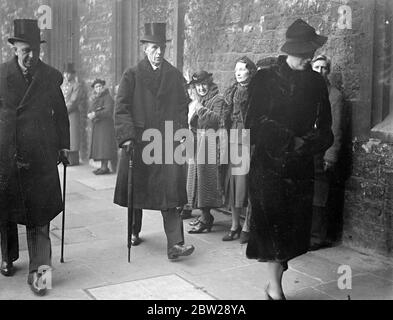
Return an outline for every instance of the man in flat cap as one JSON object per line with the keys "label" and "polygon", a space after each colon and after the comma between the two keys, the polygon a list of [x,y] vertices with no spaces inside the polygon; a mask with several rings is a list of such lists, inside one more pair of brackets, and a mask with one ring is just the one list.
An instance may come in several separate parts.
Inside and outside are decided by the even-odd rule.
{"label": "man in flat cap", "polygon": [[69,124],[67,111],[61,90],[62,76],[60,72],[44,63],[39,58],[41,40],[37,20],[19,19],[14,21],[14,36],[8,39],[15,51],[15,57],[9,61],[0,65],[0,152],[1,156],[0,169],[1,180],[0,197],[0,226],[2,259],[0,271],[3,276],[12,276],[14,272],[13,262],[19,258],[17,224],[22,224],[26,226],[29,257],[29,266],[28,283],[35,294],[43,295],[47,292],[46,281],[43,281],[44,273],[51,269],[51,242],[49,234],[49,222],[62,211],[63,206],[57,164],[61,161],[67,164],[66,151],[69,147]]}
{"label": "man in flat cap", "polygon": [[[189,256],[194,250],[194,246],[185,246],[184,241],[183,223],[178,209],[187,203],[186,186],[186,165],[164,163],[168,152],[172,153],[180,143],[174,141],[173,150],[165,150],[165,145],[173,143],[165,140],[165,122],[173,124],[173,132],[179,129],[187,129],[188,104],[190,100],[186,90],[186,81],[179,71],[164,59],[166,44],[166,23],[146,23],[145,28],[145,34],[141,40],[146,57],[135,66],[125,71],[119,86],[115,109],[115,126],[118,143],[121,148],[128,146],[134,147],[135,152],[134,167],[134,194],[133,201],[135,213],[132,242],[135,246],[140,243],[139,233],[141,229],[142,209],[159,210],[162,214],[167,241],[167,253],[168,259],[175,259],[181,256]],[[163,159],[162,164],[155,162],[148,164],[142,157],[143,148],[151,142],[141,140],[143,132],[149,129],[158,130],[162,138],[162,155],[157,155]],[[127,208],[127,183],[128,157],[123,148],[115,190],[114,203]]]}

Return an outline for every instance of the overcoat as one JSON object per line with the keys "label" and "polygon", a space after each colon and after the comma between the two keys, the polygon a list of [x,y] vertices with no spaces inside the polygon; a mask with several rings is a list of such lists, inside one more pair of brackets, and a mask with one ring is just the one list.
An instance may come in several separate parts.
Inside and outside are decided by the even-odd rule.
{"label": "overcoat", "polygon": [[[136,143],[134,165],[134,208],[158,210],[165,210],[182,206],[187,203],[186,186],[186,164],[171,163],[165,159],[165,155],[173,154],[173,150],[177,148],[180,142],[174,142],[173,134],[179,129],[188,129],[188,121],[187,123],[189,97],[185,87],[185,79],[177,69],[164,60],[159,70],[154,71],[146,57],[138,65],[125,71],[120,82],[115,107],[115,128],[117,140],[120,148],[124,142],[133,139]],[[150,142],[142,141],[141,136],[146,129],[153,129],[162,136],[161,151],[156,150],[161,161],[150,164],[142,160],[142,153],[144,149]],[[123,149],[120,161],[114,197],[114,202],[121,206],[127,207],[127,184],[128,158]],[[165,122],[173,128],[173,133],[165,129]],[[173,142],[173,149],[170,143]]]}
{"label": "overcoat", "polygon": [[88,113],[95,112],[95,117],[92,121],[92,132],[91,145],[90,158],[97,161],[104,160],[109,160],[113,159],[117,150],[117,144],[115,140],[114,119],[113,121],[114,107],[114,101],[107,88],[98,95],[94,94],[91,99],[91,103],[89,107]]}
{"label": "overcoat", "polygon": [[190,122],[190,126],[195,139],[195,155],[192,162],[189,162],[187,184],[187,192],[190,205],[194,208],[218,208],[222,206],[223,202],[223,177],[220,160],[220,141],[216,139],[216,145],[209,141],[208,135],[206,135],[207,130],[212,130],[225,129],[225,118],[226,104],[223,96],[219,92],[218,88],[216,84],[212,84],[207,96],[200,98],[200,103],[204,106],[192,115]]}
{"label": "overcoat", "polygon": [[[324,153],[320,153],[316,155],[314,160],[315,170],[315,175],[314,192],[313,205],[323,207],[327,205],[329,194],[329,189],[336,178],[340,178],[338,169],[336,168],[340,166],[339,159],[341,160],[343,145],[345,126],[346,125],[345,118],[346,115],[343,97],[341,92],[335,87],[328,82],[329,100],[331,104],[332,118],[332,130],[334,138],[334,141],[331,147]],[[324,172],[324,161],[326,160],[335,164],[335,168],[334,172]]]}
{"label": "overcoat", "polygon": [[79,151],[80,147],[80,135],[81,115],[81,111],[85,102],[85,96],[84,89],[82,83],[75,81],[70,82],[63,82],[62,89],[66,105],[68,111],[70,126],[70,152]]}
{"label": "overcoat", "polygon": [[[246,121],[246,127],[250,128],[251,142],[255,147],[250,166],[250,197],[252,206],[251,231],[246,253],[248,257],[266,261],[277,261],[285,265],[287,261],[308,251],[311,225],[314,168],[313,161],[315,155],[328,149],[333,141],[331,129],[331,111],[327,88],[324,79],[310,67],[302,71],[291,70],[286,61],[286,56],[280,56],[277,65],[258,71],[250,85],[250,106]],[[296,137],[303,138],[303,146],[296,142]]]}
{"label": "overcoat", "polygon": [[10,221],[25,225],[36,226],[45,225],[62,211],[62,203],[61,190],[57,167],[58,155],[59,150],[69,148],[69,123],[67,111],[61,89],[62,77],[60,72],[44,63],[39,61],[31,83],[28,85],[18,65],[16,58],[0,65],[0,98],[2,102],[0,106],[0,138],[1,170],[7,167],[6,183],[0,194],[0,221]]}

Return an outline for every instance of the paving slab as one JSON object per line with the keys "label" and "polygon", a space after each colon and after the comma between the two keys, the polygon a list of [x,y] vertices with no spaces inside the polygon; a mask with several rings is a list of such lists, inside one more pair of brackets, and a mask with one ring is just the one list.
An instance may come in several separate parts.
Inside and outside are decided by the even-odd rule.
{"label": "paving slab", "polygon": [[315,287],[322,292],[338,300],[346,300],[350,298],[352,300],[393,300],[393,283],[377,277],[371,274],[365,274],[353,276],[352,281],[351,289],[340,289],[337,281]]}
{"label": "paving slab", "polygon": [[214,300],[214,298],[193,284],[177,275],[173,274],[170,275],[155,277],[112,285],[87,290],[88,293],[98,300],[104,299],[105,300],[176,300]]}

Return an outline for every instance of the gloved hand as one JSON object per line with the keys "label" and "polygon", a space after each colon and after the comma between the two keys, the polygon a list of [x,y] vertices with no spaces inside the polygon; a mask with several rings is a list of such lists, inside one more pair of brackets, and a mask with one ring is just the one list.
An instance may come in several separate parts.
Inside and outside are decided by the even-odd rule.
{"label": "gloved hand", "polygon": [[58,160],[57,164],[63,163],[61,164],[65,165],[69,165],[70,163],[67,156],[67,150],[64,149],[59,151]]}

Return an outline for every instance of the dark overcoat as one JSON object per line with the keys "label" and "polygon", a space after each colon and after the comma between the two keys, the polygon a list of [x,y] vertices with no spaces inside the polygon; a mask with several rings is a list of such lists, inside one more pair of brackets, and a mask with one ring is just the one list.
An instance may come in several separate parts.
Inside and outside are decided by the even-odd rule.
{"label": "dark overcoat", "polygon": [[[166,164],[164,152],[160,155],[162,163],[146,164],[142,159],[143,148],[150,143],[141,141],[142,133],[148,129],[156,129],[162,135],[162,151],[166,142],[173,141],[173,135],[165,137],[165,120],[173,124],[173,132],[179,129],[188,129],[187,121],[189,97],[185,88],[185,80],[180,72],[166,61],[164,60],[159,70],[154,71],[146,57],[136,66],[125,71],[120,82],[115,107],[115,126],[116,136],[119,146],[131,139],[136,141],[134,167],[134,207],[143,209],[162,210],[183,206],[187,202],[186,189],[186,166],[182,164]],[[127,207],[127,183],[128,161],[126,154],[123,150],[120,161],[114,197],[114,202],[121,206]],[[173,149],[178,147],[179,142],[173,142]],[[173,150],[166,150],[165,151],[173,154]]]}
{"label": "dark overcoat", "polygon": [[[0,153],[2,157],[1,167],[8,167],[8,173],[6,186],[0,196],[0,220],[9,221],[32,226],[44,225],[51,221],[62,209],[62,203],[61,190],[57,167],[59,149],[69,149],[69,123],[67,111],[61,89],[62,77],[60,72],[39,60],[31,85],[27,84],[15,58],[0,65],[0,97],[2,101],[0,105]],[[3,158],[4,153],[8,155],[7,160]]]}
{"label": "dark overcoat", "polygon": [[107,88],[98,95],[93,94],[89,108],[88,113],[95,112],[95,117],[92,121],[92,132],[91,145],[90,158],[97,161],[104,160],[110,160],[114,158],[117,151],[117,144],[115,140],[114,119],[113,121],[114,109],[114,101]]}
{"label": "dark overcoat", "polygon": [[[303,71],[292,70],[286,62],[286,56],[280,56],[277,65],[259,71],[250,83],[250,106],[246,120],[246,127],[251,129],[251,144],[255,145],[250,168],[250,197],[252,206],[251,231],[246,253],[249,258],[255,258],[261,261],[273,261],[285,263],[289,260],[308,251],[311,224],[314,168],[313,161],[315,155],[328,149],[333,140],[331,129],[331,111],[327,88],[324,79],[310,67]],[[303,138],[304,142],[303,146],[295,145],[295,137]]]}

